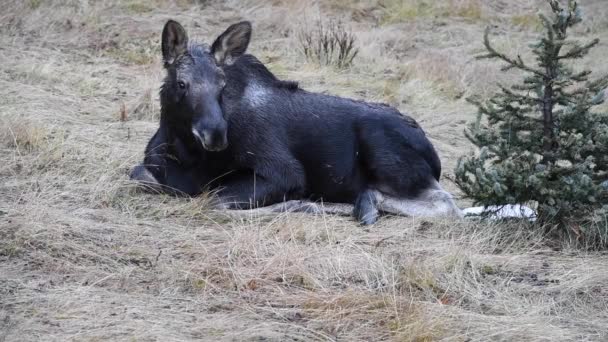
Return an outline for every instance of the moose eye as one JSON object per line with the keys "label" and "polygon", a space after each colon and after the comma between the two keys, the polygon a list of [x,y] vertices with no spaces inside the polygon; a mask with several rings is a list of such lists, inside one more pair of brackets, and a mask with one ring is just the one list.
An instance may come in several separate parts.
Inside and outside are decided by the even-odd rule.
{"label": "moose eye", "polygon": [[179,88],[181,89],[185,89],[186,88],[186,84],[182,81],[180,81],[177,83]]}

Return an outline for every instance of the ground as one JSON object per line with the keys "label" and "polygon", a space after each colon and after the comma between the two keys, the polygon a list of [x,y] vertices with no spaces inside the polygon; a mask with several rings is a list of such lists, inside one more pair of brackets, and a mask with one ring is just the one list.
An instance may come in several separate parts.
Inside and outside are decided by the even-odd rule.
{"label": "ground", "polygon": [[[183,341],[283,340],[315,341],[606,341],[608,337],[608,254],[585,251],[549,240],[522,224],[386,217],[367,229],[347,217],[294,214],[261,215],[212,210],[208,197],[181,199],[135,192],[126,174],[142,158],[144,146],[158,125],[158,91],[163,73],[160,58],[160,33],[167,18],[179,20],[194,38],[207,43],[232,23],[245,19],[253,21],[254,32],[250,50],[281,78],[298,80],[304,89],[368,100],[386,102],[415,117],[430,136],[444,163],[443,187],[460,196],[449,178],[458,157],[473,150],[462,134],[466,122],[475,119],[475,111],[464,98],[476,94],[486,96],[496,89],[496,82],[513,82],[519,75],[499,72],[500,65],[473,59],[482,49],[483,30],[489,26],[498,48],[527,57],[526,48],[538,33],[537,11],[548,6],[541,1],[473,0],[360,0],[294,1],[282,0],[172,1],[2,0],[0,10],[0,341],[71,340]],[[317,21],[340,21],[355,35],[359,52],[352,67],[342,70],[305,61],[297,33],[314,28]],[[608,9],[603,0],[581,1],[588,20],[577,30],[578,37],[605,39],[584,63],[596,72],[608,72]],[[463,208],[471,203],[457,199]]]}

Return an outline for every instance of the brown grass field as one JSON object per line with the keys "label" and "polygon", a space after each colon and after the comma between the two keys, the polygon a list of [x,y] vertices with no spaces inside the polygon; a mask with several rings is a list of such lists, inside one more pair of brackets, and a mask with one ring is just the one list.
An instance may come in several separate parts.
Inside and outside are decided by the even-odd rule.
{"label": "brown grass field", "polygon": [[[490,95],[498,82],[515,82],[520,75],[499,73],[500,64],[472,58],[483,51],[482,30],[491,25],[493,41],[503,50],[529,58],[527,47],[540,32],[536,12],[548,8],[541,0],[335,0],[317,1],[261,0],[194,1],[128,0],[0,0],[0,341],[602,341],[608,341],[608,253],[588,252],[549,240],[523,225],[384,217],[373,227],[363,228],[347,217],[282,214],[268,215],[211,210],[208,197],[188,199],[138,193],[127,178],[128,169],[142,159],[145,145],[159,124],[158,91],[163,74],[160,58],[160,33],[167,18],[179,20],[194,38],[208,42],[232,23],[246,18],[255,24],[250,51],[280,77],[299,81],[304,89],[392,104],[420,121],[441,155],[446,175],[451,174],[458,156],[473,150],[462,133],[466,123],[477,113],[464,99],[472,94]],[[341,70],[306,62],[300,50],[296,33],[314,26],[320,20],[339,20],[355,34],[360,51],[351,68]],[[597,72],[608,72],[608,8],[606,0],[581,0],[587,19],[576,31],[578,38],[604,38],[583,64]],[[443,185],[459,197],[456,187],[444,177]],[[462,208],[471,204],[459,198]]]}

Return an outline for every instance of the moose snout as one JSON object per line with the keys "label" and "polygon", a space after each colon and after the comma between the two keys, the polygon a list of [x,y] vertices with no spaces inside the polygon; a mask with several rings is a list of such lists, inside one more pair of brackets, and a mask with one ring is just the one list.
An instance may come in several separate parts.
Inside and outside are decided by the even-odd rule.
{"label": "moose snout", "polygon": [[192,122],[192,132],[194,136],[201,144],[205,150],[214,152],[221,151],[227,148],[228,144],[227,133],[228,127],[228,123],[223,116],[223,112],[218,102],[211,101],[207,97],[207,101],[203,101],[197,109],[199,113]]}
{"label": "moose snout", "polygon": [[227,148],[228,145],[226,129],[203,129],[199,131],[194,126],[191,131],[195,137],[201,144],[205,150],[212,151],[221,151]]}

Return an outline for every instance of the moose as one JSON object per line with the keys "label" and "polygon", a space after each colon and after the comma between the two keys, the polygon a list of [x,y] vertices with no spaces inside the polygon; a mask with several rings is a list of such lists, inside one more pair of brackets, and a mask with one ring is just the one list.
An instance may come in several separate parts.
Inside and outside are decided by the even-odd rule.
{"label": "moose", "polygon": [[296,82],[280,80],[255,57],[246,53],[252,34],[251,22],[244,21],[229,26],[211,45],[190,43],[185,29],[177,21],[169,20],[162,30],[162,55],[166,76],[160,90],[161,113],[160,126],[147,145],[143,162],[131,171],[130,177],[149,188],[178,195],[196,196],[206,191],[215,191],[222,209],[251,209],[296,200],[352,204],[352,213],[361,224],[374,224],[380,212],[410,216],[463,216],[450,195],[440,185],[441,163],[433,146],[417,122],[388,105],[361,101],[305,91]]}

